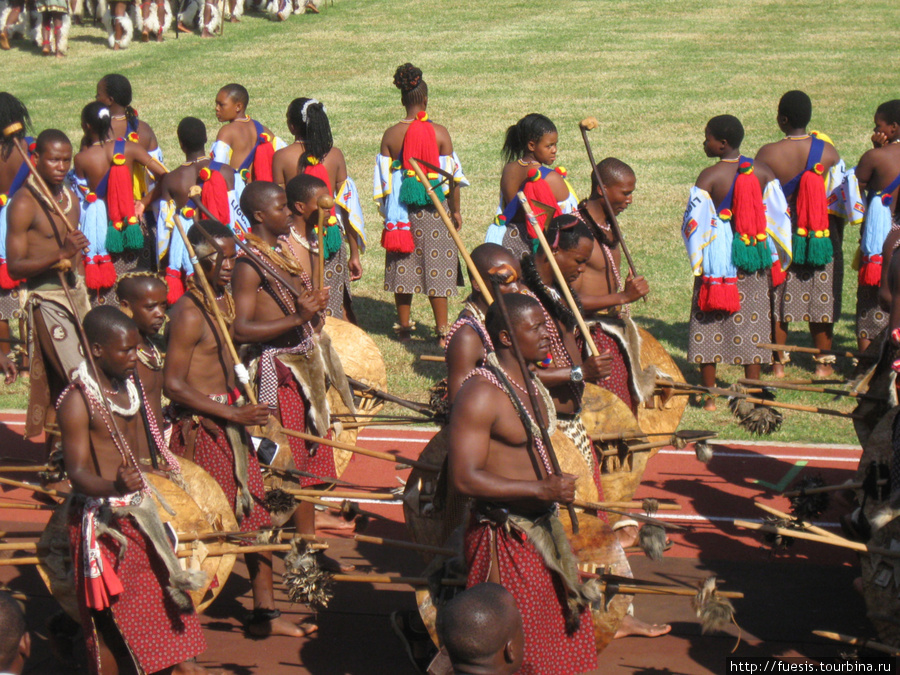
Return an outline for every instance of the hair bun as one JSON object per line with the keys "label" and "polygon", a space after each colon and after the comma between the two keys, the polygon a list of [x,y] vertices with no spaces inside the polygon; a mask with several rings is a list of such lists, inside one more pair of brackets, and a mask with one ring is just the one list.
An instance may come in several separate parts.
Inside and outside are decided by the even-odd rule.
{"label": "hair bun", "polygon": [[394,77],[394,85],[405,94],[419,86],[422,81],[422,71],[410,63],[406,63],[397,68]]}

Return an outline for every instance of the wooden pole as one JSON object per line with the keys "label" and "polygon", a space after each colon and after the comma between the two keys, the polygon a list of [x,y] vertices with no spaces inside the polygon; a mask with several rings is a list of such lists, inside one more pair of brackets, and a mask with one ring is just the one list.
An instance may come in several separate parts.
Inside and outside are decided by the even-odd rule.
{"label": "wooden pole", "polygon": [[839,357],[854,358],[876,358],[865,356],[862,352],[831,350],[823,350],[815,348],[791,345],[781,345],[769,343],[757,343],[756,347],[761,350],[793,352],[817,355],[831,355]]}
{"label": "wooden pole", "polygon": [[397,456],[388,453],[365,449],[354,445],[334,440],[327,439],[313,435],[288,429],[282,429],[282,432],[288,435],[340,449],[374,458],[414,467],[422,470],[436,473],[440,471],[439,466]]}
{"label": "wooden pole", "polygon": [[324,288],[325,267],[325,253],[324,249],[325,229],[330,211],[334,204],[333,198],[327,195],[324,195],[317,200],[318,215],[317,232],[317,240],[318,248],[316,278],[316,288],[320,290]]}
{"label": "wooden pole", "polygon": [[737,383],[744,385],[815,393],[819,393],[843,397],[850,397],[868,400],[882,401],[887,400],[883,397],[857,392],[812,385],[795,384],[783,382],[758,380],[742,378]]}
{"label": "wooden pole", "polygon": [[28,483],[6,478],[0,477],[0,484],[8,485],[14,487],[25,489],[34,492],[51,496],[58,496],[61,494],[56,490],[48,489]]}
{"label": "wooden pole", "polygon": [[762,531],[783,536],[823,543],[865,553],[882,555],[886,557],[900,558],[900,551],[893,550],[879,547],[869,546],[863,543],[846,540],[829,536],[816,535],[806,531],[778,527],[771,525],[736,519],[734,525],[743,528]]}
{"label": "wooden pole", "polygon": [[860,647],[864,649],[869,649],[894,656],[900,655],[900,649],[869,640],[865,638],[861,638],[828,631],[815,630],[812,631],[815,635],[836,641]]}
{"label": "wooden pole", "polygon": [[456,228],[446,211],[443,204],[434,192],[434,189],[416,158],[410,158],[409,162],[432,201],[441,219],[455,243],[466,264],[472,279],[478,284],[481,293],[488,305],[493,304],[493,298],[489,289],[482,278],[470,256],[467,249]]}
{"label": "wooden pole", "polygon": [[355,534],[354,539],[360,542],[394,547],[445,556],[446,557],[453,557],[457,553],[454,549],[415,543],[399,540]]}
{"label": "wooden pole", "polygon": [[10,466],[0,466],[0,473],[31,473],[44,471],[48,471],[52,469],[50,465],[45,464],[43,465]]}
{"label": "wooden pole", "polygon": [[517,196],[536,235],[552,269],[556,282],[576,320],[585,342],[592,356],[599,356],[600,353],[573,297],[566,281],[561,272],[548,242],[536,219],[527,198],[522,191]]}
{"label": "wooden pole", "polygon": [[801,525],[811,533],[833,538],[843,541],[847,541],[846,539],[823,528],[799,520],[792,516],[767,505],[757,502],[753,502],[757,507],[766,512],[779,518],[790,520]]}
{"label": "wooden pole", "polygon": [[[643,509],[643,503],[639,501],[622,501],[600,502],[593,502],[577,499],[573,503],[578,507],[593,510],[601,510],[606,508],[627,509]],[[678,503],[659,502],[658,507],[659,511],[665,510],[678,511],[683,509]]]}
{"label": "wooden pole", "polygon": [[634,262],[621,231],[616,215],[609,201],[607,192],[603,182],[593,154],[588,132],[598,127],[599,123],[595,117],[589,117],[582,120],[579,125],[585,147],[596,183],[601,196],[605,213],[612,229],[621,247],[632,275],[634,277],[638,276]]}
{"label": "wooden pole", "polygon": [[401,501],[402,497],[391,493],[339,491],[326,491],[310,489],[303,489],[281,488],[285,492],[297,496],[320,497],[325,496],[351,500],[366,499],[378,501]]}
{"label": "wooden pole", "polygon": [[[861,489],[863,486],[863,482],[849,482],[845,484],[837,485],[813,487],[799,490],[793,490],[781,493],[782,495],[789,498],[802,496],[842,491],[847,490]],[[881,480],[876,483],[882,485],[886,485],[888,480]]]}

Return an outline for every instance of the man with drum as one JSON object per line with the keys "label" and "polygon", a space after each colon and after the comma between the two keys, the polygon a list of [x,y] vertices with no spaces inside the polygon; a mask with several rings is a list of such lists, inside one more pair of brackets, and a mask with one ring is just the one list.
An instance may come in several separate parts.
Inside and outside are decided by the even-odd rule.
{"label": "man with drum", "polygon": [[142,403],[131,376],[135,373],[140,336],[135,323],[116,308],[103,306],[91,310],[84,319],[84,331],[97,371],[83,361],[70,385],[59,398],[58,409],[65,466],[74,494],[61,508],[69,509],[69,537],[76,592],[92,673],[113,672],[137,665],[141,672],[156,672],[173,667],[172,673],[202,673],[206,670],[188,662],[207,647],[188,592],[203,587],[205,574],[181,570],[151,496],[150,487],[136,459],[148,442],[142,416],[138,414]]}

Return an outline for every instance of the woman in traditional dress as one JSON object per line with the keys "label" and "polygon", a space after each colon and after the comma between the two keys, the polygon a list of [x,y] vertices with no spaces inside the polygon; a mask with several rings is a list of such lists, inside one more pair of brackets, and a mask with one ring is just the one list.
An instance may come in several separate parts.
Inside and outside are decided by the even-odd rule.
{"label": "woman in traditional dress", "polygon": [[459,187],[469,184],[463,174],[447,128],[431,122],[427,114],[428,88],[420,69],[407,62],[398,68],[394,76],[394,84],[401,92],[401,102],[406,112],[405,117],[384,132],[375,168],[374,195],[384,220],[382,244],[386,250],[384,290],[394,292],[399,321],[393,328],[402,341],[408,340],[416,325],[409,319],[413,293],[428,296],[435,319],[435,330],[442,348],[448,331],[447,300],[462,282],[456,248],[422,184],[413,172],[409,159],[417,159],[434,187],[443,179],[432,167],[438,167],[453,178],[434,192],[445,202],[457,229],[462,228]]}

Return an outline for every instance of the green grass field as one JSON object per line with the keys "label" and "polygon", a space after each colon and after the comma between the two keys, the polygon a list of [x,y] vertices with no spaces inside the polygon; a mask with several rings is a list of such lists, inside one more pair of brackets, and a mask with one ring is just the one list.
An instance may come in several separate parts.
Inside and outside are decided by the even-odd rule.
{"label": "green grass field", "polygon": [[[696,370],[685,363],[686,333],[692,281],[678,231],[688,189],[708,161],[701,148],[704,123],[715,114],[735,113],[746,125],[745,154],[780,136],[774,119],[782,92],[798,87],[810,93],[814,107],[812,128],[827,132],[851,166],[867,148],[875,107],[896,95],[896,77],[877,68],[894,48],[897,18],[893,2],[839,3],[828,1],[725,0],[720,2],[653,0],[606,2],[583,0],[422,3],[415,0],[337,0],[318,15],[303,15],[278,25],[257,14],[226,26],[223,39],[168,35],[164,45],[135,43],[126,52],[110,52],[100,28],[75,28],[67,59],[44,58],[21,41],[2,56],[6,66],[3,86],[27,103],[37,130],[53,126],[79,138],[79,109],[93,97],[96,81],[107,72],[120,72],[131,79],[140,116],[154,127],[171,167],[180,160],[174,130],[181,117],[194,114],[208,123],[211,140],[217,128],[212,105],[219,86],[239,81],[251,91],[250,114],[286,137],[285,110],[295,96],[313,96],[326,103],[335,136],[362,191],[370,241],[363,280],[356,285],[357,309],[365,328],[373,334],[389,367],[390,391],[417,399],[443,372],[442,367],[417,361],[420,353],[437,353],[428,303],[420,297],[413,304],[420,331],[410,344],[399,346],[390,335],[394,317],[392,298],[382,290],[383,253],[379,246],[380,224],[370,194],[372,164],[383,130],[404,114],[391,80],[396,66],[408,60],[421,67],[430,86],[430,116],[449,128],[471,186],[463,194],[464,237],[470,248],[480,243],[496,207],[502,138],[506,127],[528,112],[543,112],[560,128],[560,160],[581,196],[590,182],[577,122],[593,114],[602,125],[592,135],[596,156],[618,155],[633,166],[639,179],[635,202],[621,220],[639,269],[650,281],[652,296],[634,309],[639,322],[661,340],[692,382],[697,380]],[[848,421],[791,412],[774,440],[848,442],[856,441]],[[681,425],[686,428],[716,428],[725,438],[747,438],[722,406],[711,416],[691,407]],[[854,349],[852,325],[855,302],[854,274],[848,274],[835,345]],[[780,395],[779,399],[850,409],[848,404],[832,404],[822,395]],[[811,361],[798,358],[790,377],[807,377]],[[857,233],[849,228],[844,246],[848,261],[856,248]],[[797,325],[792,343],[810,345],[805,326]],[[720,378],[729,383],[739,376],[738,368],[722,368]],[[0,397],[0,405],[21,405],[23,397]]]}

